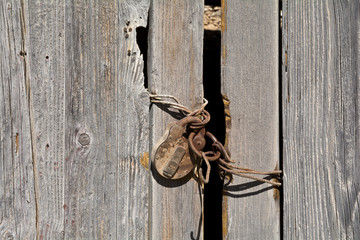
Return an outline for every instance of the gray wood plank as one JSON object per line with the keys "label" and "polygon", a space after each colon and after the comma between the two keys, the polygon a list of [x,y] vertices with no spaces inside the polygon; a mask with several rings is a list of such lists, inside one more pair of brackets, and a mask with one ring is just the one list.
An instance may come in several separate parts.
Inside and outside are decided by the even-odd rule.
{"label": "gray wood plank", "polygon": [[28,12],[27,7],[23,5],[18,1],[0,1],[0,8],[0,112],[0,187],[0,238],[7,239],[35,239],[37,235],[37,221],[36,197],[34,185],[34,173],[33,158],[36,153],[32,143],[33,137],[33,127],[31,123],[31,117],[33,110],[29,109],[29,103],[31,100],[29,84],[29,58],[28,47],[29,43],[28,28]]}
{"label": "gray wood plank", "polygon": [[1,210],[0,236],[14,236],[19,239],[63,239],[144,239],[148,237],[149,173],[141,163],[146,158],[149,146],[148,135],[148,123],[149,101],[143,78],[143,60],[136,42],[136,26],[146,26],[150,0],[119,2],[115,0],[111,1],[90,2],[81,0],[73,2],[39,1],[0,3],[1,73],[1,163],[0,172],[1,189],[0,196]]}
{"label": "gray wood plank", "polygon": [[[202,61],[203,39],[203,1],[179,0],[174,1],[160,0],[153,0],[150,12],[149,46],[150,50],[148,60],[149,85],[151,92],[161,94],[170,94],[179,98],[182,103],[192,109],[198,108],[201,103],[203,95],[202,84]],[[151,239],[202,239],[202,195],[198,183],[193,180],[177,183],[160,179],[152,178],[151,185]],[[151,147],[162,135],[169,121],[174,119],[167,113],[161,110],[156,106],[152,106],[150,118],[151,138]]]}
{"label": "gray wood plank", "polygon": [[360,221],[360,188],[359,129],[360,125],[359,116],[360,110],[359,71],[360,67],[359,62],[359,28],[360,24],[359,13],[359,1],[323,1],[319,0],[302,2],[298,1],[285,1],[283,8],[284,12],[283,51],[283,94],[282,99],[284,142],[283,148],[284,158],[284,239],[360,239],[359,225]]}
{"label": "gray wood plank", "polygon": [[[232,159],[236,160],[238,165],[258,170],[273,170],[277,168],[279,163],[279,69],[279,4],[277,0],[271,1],[222,1],[222,76],[222,93],[224,97],[227,135],[226,144]],[[224,186],[223,205],[223,231],[224,239],[280,239],[280,202],[278,190],[269,185],[243,178],[235,177],[233,182],[228,186]]]}
{"label": "gray wood plank", "polygon": [[[145,239],[148,235],[148,188],[149,174],[140,162],[141,156],[148,151],[148,119],[149,97],[144,87],[143,72],[143,60],[136,42],[136,26],[146,26],[149,1],[114,1],[94,2],[78,1],[66,7],[65,24],[66,37],[65,62],[67,69],[65,76],[66,84],[65,98],[67,123],[65,137],[66,150],[68,158],[65,163],[65,202],[67,206],[65,212],[65,238],[98,239],[106,238],[129,239]],[[89,139],[82,143],[82,136]]]}
{"label": "gray wood plank", "polygon": [[28,42],[28,73],[29,91],[30,97],[29,101],[30,111],[32,145],[33,149],[34,180],[37,202],[37,239],[62,238],[64,229],[64,166],[65,150],[64,141],[65,117],[64,94],[65,90],[64,73],[65,69],[64,58],[64,4],[53,1],[44,2],[42,1],[23,2],[27,9],[25,16],[28,22],[27,28]]}

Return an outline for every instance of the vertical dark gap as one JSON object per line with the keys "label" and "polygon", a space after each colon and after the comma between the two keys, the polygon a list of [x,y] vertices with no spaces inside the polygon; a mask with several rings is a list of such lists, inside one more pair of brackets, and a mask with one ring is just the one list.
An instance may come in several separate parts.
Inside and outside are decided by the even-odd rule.
{"label": "vertical dark gap", "polygon": [[[204,30],[204,37],[203,62],[203,76],[204,96],[210,102],[205,109],[211,114],[211,120],[207,126],[206,129],[214,134],[220,142],[224,144],[225,138],[225,125],[224,106],[221,91],[221,30],[216,31]],[[222,239],[222,198],[223,182],[219,176],[217,164],[212,161],[211,166],[210,180],[208,184],[205,184],[204,191],[204,239]],[[205,5],[211,5],[220,6],[221,4],[219,0],[205,0]],[[209,139],[204,151],[211,150],[211,144]],[[205,172],[206,168],[205,163],[202,167]]]}
{"label": "vertical dark gap", "polygon": [[140,26],[136,28],[136,39],[140,52],[143,56],[144,66],[143,70],[144,80],[144,86],[147,90],[148,86],[147,67],[147,62],[148,44],[148,28],[149,24],[147,24],[147,28],[143,27]]}
{"label": "vertical dark gap", "polygon": [[221,6],[221,0],[205,0],[205,5],[220,6]]}
{"label": "vertical dark gap", "polygon": [[[283,69],[282,62],[282,43],[283,35],[282,37],[283,31],[283,17],[282,4],[282,0],[280,0],[279,3],[279,41],[278,39],[279,45],[279,68],[278,66],[279,71],[278,76],[279,74],[279,149],[279,168],[283,170],[283,128],[282,107],[282,103],[283,105],[282,98],[282,67]],[[283,239],[283,234],[284,224],[283,219],[284,211],[283,207],[284,205],[283,188],[283,184],[280,188],[280,239]]]}

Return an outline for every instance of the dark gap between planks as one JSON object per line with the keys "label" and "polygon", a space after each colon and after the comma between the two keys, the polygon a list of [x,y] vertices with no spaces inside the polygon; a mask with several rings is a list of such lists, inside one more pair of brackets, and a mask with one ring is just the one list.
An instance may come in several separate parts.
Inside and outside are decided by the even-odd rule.
{"label": "dark gap between planks", "polygon": [[221,6],[221,0],[205,0],[205,5],[220,6]]}
{"label": "dark gap between planks", "polygon": [[[206,108],[208,110],[211,116],[211,120],[207,126],[206,129],[214,134],[222,144],[224,144],[225,138],[225,123],[224,106],[221,91],[221,31],[214,31],[204,30],[204,37],[203,62],[203,78],[204,96],[210,102]],[[205,185],[204,194],[204,240],[217,239],[222,239],[222,199],[223,183],[218,174],[218,168],[216,163],[212,161],[211,166],[210,182]],[[205,5],[221,6],[221,0],[205,0]],[[210,140],[206,139],[208,143],[204,150],[211,150],[211,145]],[[203,165],[204,172],[206,169],[206,164]]]}
{"label": "dark gap between planks", "polygon": [[148,44],[148,28],[149,24],[147,24],[147,27],[141,27],[141,26],[136,28],[136,39],[140,52],[143,56],[144,66],[143,70],[144,80],[144,86],[146,90],[148,87],[147,67],[147,62]]}
{"label": "dark gap between planks", "polygon": [[[279,169],[283,169],[283,125],[282,110],[281,112],[283,102],[282,101],[282,58],[283,56],[282,49],[283,23],[282,0],[280,0],[279,3],[279,41],[278,39],[279,45],[279,50],[278,48],[279,54],[279,61],[278,65],[279,73],[278,71],[279,83],[279,116],[279,154]],[[280,210],[281,208],[280,215],[280,239],[283,239],[283,227],[284,229],[283,220],[283,213],[284,215],[283,208],[284,205],[283,200],[283,185],[282,185],[279,190],[280,190]],[[286,68],[285,71],[287,70]]]}
{"label": "dark gap between planks", "polygon": [[[204,33],[203,69],[203,78],[204,94],[209,103],[205,109],[211,114],[211,119],[206,128],[206,129],[214,134],[222,144],[224,144],[225,136],[225,123],[224,108],[221,91],[221,83],[220,79],[221,73],[221,31],[209,31],[205,30]],[[223,181],[219,178],[217,163],[215,162],[211,162],[211,170],[209,183],[205,185],[204,194],[204,239],[222,239],[222,199]],[[211,141],[207,138],[207,145],[204,151],[211,150]],[[203,164],[204,172],[206,169],[206,164]]]}

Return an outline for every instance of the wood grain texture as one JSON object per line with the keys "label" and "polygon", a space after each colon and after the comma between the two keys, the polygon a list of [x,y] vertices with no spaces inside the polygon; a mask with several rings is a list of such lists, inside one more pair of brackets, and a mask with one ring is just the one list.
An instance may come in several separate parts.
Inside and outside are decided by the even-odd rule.
{"label": "wood grain texture", "polygon": [[31,100],[29,85],[29,59],[28,46],[29,42],[28,29],[29,23],[26,17],[28,12],[27,8],[19,1],[0,1],[0,8],[0,107],[1,111],[0,116],[1,132],[0,140],[0,239],[14,239],[21,238],[36,239],[36,224],[37,220],[36,199],[34,180],[34,168],[33,161],[34,147],[32,142],[33,128],[31,121],[31,112],[29,103]]}
{"label": "wood grain texture", "polygon": [[144,239],[148,237],[148,202],[149,172],[141,165],[140,159],[148,153],[148,114],[149,102],[143,79],[143,60],[136,42],[136,26],[146,26],[150,0],[136,1],[62,1],[39,1],[1,3],[1,63],[1,172],[1,208],[7,210],[1,211],[0,236],[14,236],[18,239]]}
{"label": "wood grain texture", "polygon": [[359,144],[360,140],[359,129],[360,125],[359,56],[360,23],[359,14],[359,1],[285,1],[283,8],[284,12],[283,59],[283,95],[282,100],[284,139],[284,218],[284,239],[360,239],[359,225],[360,221],[360,174]]}
{"label": "wood grain texture", "polygon": [[[170,94],[179,98],[182,103],[192,109],[198,108],[201,103],[203,95],[202,84],[202,62],[203,40],[203,1],[181,0],[172,1],[162,0],[153,0],[150,13],[149,46],[150,50],[148,58],[148,68],[149,84],[151,92],[161,94]],[[174,182],[164,180],[153,175],[151,186],[151,216],[150,220],[151,226],[151,239],[202,239],[202,194],[198,183],[194,180]],[[151,148],[162,135],[169,121],[174,120],[169,114],[153,105],[151,109],[150,121],[151,135]]]}
{"label": "wood grain texture", "polygon": [[[236,160],[238,165],[258,170],[273,170],[278,167],[279,159],[279,63],[279,4],[277,0],[271,1],[222,1],[222,90],[225,108],[227,137],[226,144],[232,159]],[[223,231],[224,239],[280,239],[280,202],[278,190],[269,185],[235,176],[234,181],[228,186],[224,186],[223,211]]]}
{"label": "wood grain texture", "polygon": [[27,46],[29,95],[30,121],[33,154],[34,176],[35,191],[37,200],[36,204],[37,230],[37,238],[63,238],[64,225],[63,221],[64,217],[64,173],[63,175],[64,167],[65,150],[64,141],[65,117],[64,94],[65,90],[64,73],[65,69],[64,60],[64,4],[53,1],[44,2],[42,1],[23,2],[23,5],[28,7],[23,17],[28,20],[27,29],[27,35],[29,39]]}
{"label": "wood grain texture", "polygon": [[[122,239],[145,239],[148,234],[147,220],[148,192],[148,174],[140,163],[141,156],[148,151],[148,96],[144,88],[142,57],[136,43],[136,26],[146,26],[149,1],[105,1],[90,3],[86,1],[77,1],[66,9],[65,28],[68,33],[66,37],[66,64],[69,68],[66,74],[66,114],[67,118],[66,145],[68,159],[65,164],[65,203],[68,207],[65,211],[65,237],[89,239],[113,238]],[[84,145],[80,141],[81,134],[89,134],[90,142]]]}

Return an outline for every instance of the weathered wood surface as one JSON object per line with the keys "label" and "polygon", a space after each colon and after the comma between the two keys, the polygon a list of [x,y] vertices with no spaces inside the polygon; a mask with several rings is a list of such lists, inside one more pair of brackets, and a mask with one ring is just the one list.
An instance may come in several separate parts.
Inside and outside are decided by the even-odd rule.
{"label": "weathered wood surface", "polygon": [[5,239],[25,238],[32,239],[36,238],[36,224],[37,220],[36,201],[36,195],[34,189],[34,184],[33,147],[31,133],[33,128],[29,106],[30,93],[29,84],[28,54],[25,55],[26,48],[25,44],[29,43],[28,28],[28,19],[23,16],[28,10],[18,1],[0,1],[0,8],[0,118],[1,130],[0,142],[0,238]]}
{"label": "weathered wood surface", "polygon": [[[226,117],[227,139],[227,146],[232,159],[236,160],[239,165],[258,170],[273,170],[278,167],[279,159],[279,70],[279,4],[277,0],[271,1],[222,1],[222,92],[224,96],[224,101]],[[242,178],[235,177],[233,182],[228,186],[224,186],[223,213],[223,231],[224,239],[280,239],[280,202],[278,190],[269,185]]]}
{"label": "weathered wood surface", "polygon": [[359,13],[359,1],[308,1],[304,2],[292,0],[283,2],[284,17],[283,56],[283,89],[282,106],[283,114],[284,150],[283,168],[285,173],[284,178],[284,239],[360,239],[360,209],[360,171],[359,146],[360,138],[359,131],[360,127],[359,54],[359,28],[360,24]]}
{"label": "weathered wood surface", "polygon": [[0,99],[1,103],[1,165],[0,169],[1,183],[0,201],[1,207],[0,237],[13,236],[19,239],[59,239],[63,238],[100,239],[143,239],[148,237],[148,209],[149,201],[148,190],[149,174],[139,161],[148,151],[148,96],[144,88],[142,57],[136,43],[136,26],[146,26],[149,0],[119,2],[114,0],[96,2],[80,1],[61,3],[53,1],[9,1],[0,3],[1,79]]}
{"label": "weathered wood surface", "polygon": [[[172,1],[164,0],[153,0],[150,14],[149,45],[148,69],[150,91],[159,94],[170,94],[179,98],[182,103],[192,109],[199,107],[202,101],[202,62],[203,40],[203,1],[181,0]],[[151,183],[151,235],[152,239],[202,239],[202,198],[201,191],[197,182],[192,180],[175,183],[158,178],[154,174]],[[151,109],[150,121],[151,137],[151,147],[161,137],[169,121],[174,119],[166,112],[153,105]]]}

